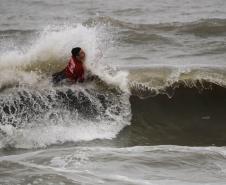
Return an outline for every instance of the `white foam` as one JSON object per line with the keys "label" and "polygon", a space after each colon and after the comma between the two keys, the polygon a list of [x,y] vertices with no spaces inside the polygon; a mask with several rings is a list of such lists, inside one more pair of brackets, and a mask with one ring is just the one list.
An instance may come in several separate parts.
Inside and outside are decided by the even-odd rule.
{"label": "white foam", "polygon": [[24,65],[25,64],[29,64],[38,61],[49,61],[50,59],[54,59],[58,60],[64,58],[62,57],[70,56],[70,52],[71,48],[79,45],[87,50],[92,50],[95,44],[97,37],[95,28],[88,28],[81,25],[77,25],[76,27],[66,27],[68,26],[60,27],[47,27],[33,43],[32,45],[28,47],[25,51],[20,50],[8,52],[1,54],[0,59],[0,63],[1,67],[3,66],[7,67]]}
{"label": "white foam", "polygon": [[69,125],[66,123],[62,123],[55,125],[46,126],[46,123],[42,126],[34,128],[24,128],[20,129],[9,125],[1,126],[1,128],[6,134],[5,138],[0,140],[0,146],[9,145],[13,147],[20,148],[35,148],[44,147],[48,146],[52,144],[60,144],[66,142],[89,141],[95,139],[110,139],[114,138],[123,127],[127,124],[125,121],[117,122],[104,121],[100,122],[94,122],[85,120],[81,121],[77,120]]}

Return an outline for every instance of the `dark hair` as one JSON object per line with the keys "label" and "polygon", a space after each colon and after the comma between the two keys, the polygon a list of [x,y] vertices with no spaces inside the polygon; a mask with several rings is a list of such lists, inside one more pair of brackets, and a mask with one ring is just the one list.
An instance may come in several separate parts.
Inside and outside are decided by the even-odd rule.
{"label": "dark hair", "polygon": [[79,47],[75,47],[77,48],[74,48],[71,50],[72,56],[78,56],[80,51],[81,51],[81,48]]}

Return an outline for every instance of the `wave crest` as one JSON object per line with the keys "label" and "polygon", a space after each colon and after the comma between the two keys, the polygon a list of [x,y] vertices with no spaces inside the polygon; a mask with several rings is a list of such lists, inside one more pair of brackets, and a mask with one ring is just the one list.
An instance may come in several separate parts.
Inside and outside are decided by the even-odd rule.
{"label": "wave crest", "polygon": [[173,68],[162,67],[158,68],[139,69],[133,70],[132,69],[129,77],[130,81],[130,87],[132,95],[135,95],[139,97],[144,98],[158,95],[159,94],[166,94],[170,99],[174,94],[175,90],[182,87],[190,88],[194,88],[200,91],[207,89],[211,90],[213,86],[218,86],[224,88],[226,87],[226,76],[225,69],[221,68],[198,68],[194,67],[178,68]]}

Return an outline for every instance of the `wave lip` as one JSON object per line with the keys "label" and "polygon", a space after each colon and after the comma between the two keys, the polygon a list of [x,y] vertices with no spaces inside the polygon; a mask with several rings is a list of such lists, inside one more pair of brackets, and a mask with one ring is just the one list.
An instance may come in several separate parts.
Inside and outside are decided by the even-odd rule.
{"label": "wave lip", "polygon": [[132,94],[142,97],[149,96],[154,96],[160,94],[166,94],[170,97],[172,97],[171,93],[178,87],[183,86],[189,88],[196,88],[201,91],[204,89],[211,89],[211,86],[219,86],[225,89],[226,85],[226,69],[221,67],[187,66],[186,67],[160,66],[156,66],[154,67],[142,68],[132,69],[130,70],[129,79],[130,88]]}

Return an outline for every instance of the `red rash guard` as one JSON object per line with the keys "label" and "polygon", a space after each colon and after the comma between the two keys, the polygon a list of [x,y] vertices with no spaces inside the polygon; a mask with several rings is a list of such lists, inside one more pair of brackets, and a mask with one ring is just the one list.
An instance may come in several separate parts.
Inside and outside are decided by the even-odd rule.
{"label": "red rash guard", "polygon": [[66,77],[72,80],[75,80],[75,82],[80,81],[84,81],[84,67],[82,62],[78,61],[75,57],[71,57],[67,66],[65,69],[65,73]]}

